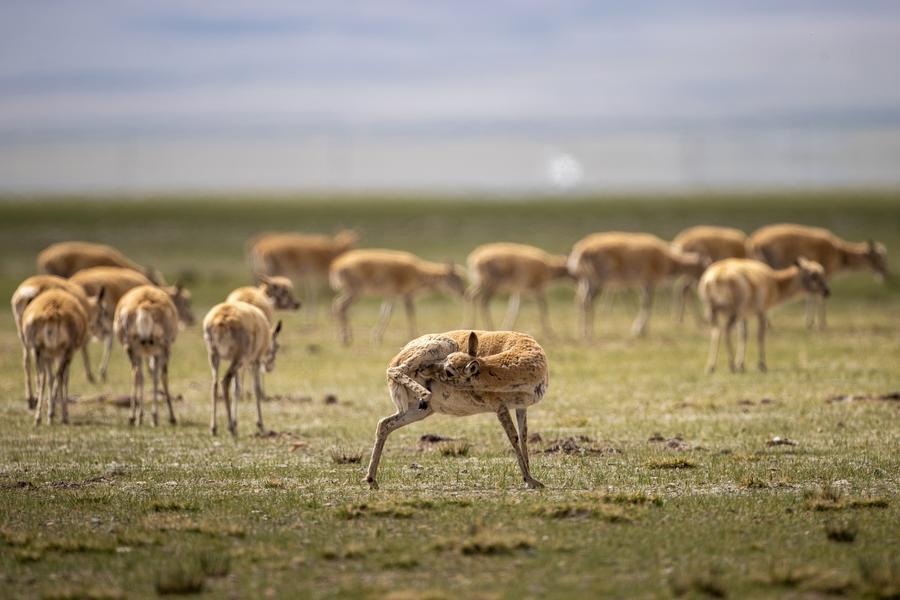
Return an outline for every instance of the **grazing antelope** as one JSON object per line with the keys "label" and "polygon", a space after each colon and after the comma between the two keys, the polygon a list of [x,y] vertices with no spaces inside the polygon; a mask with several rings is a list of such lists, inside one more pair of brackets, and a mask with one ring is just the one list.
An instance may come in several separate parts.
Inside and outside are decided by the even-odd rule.
{"label": "grazing antelope", "polygon": [[263,311],[269,321],[273,320],[274,310],[297,310],[302,305],[295,298],[293,292],[294,288],[291,280],[285,277],[264,275],[260,278],[261,282],[259,286],[248,286],[235,289],[226,297],[226,302],[242,301],[250,303]]}
{"label": "grazing antelope", "polygon": [[[496,414],[514,450],[522,476],[528,488],[536,489],[544,486],[531,476],[527,444],[527,408],[542,399],[548,387],[549,379],[547,358],[541,346],[530,336],[515,332],[494,332],[461,330],[423,336],[409,342],[391,361],[387,370],[388,389],[398,412],[379,421],[376,432],[376,439],[367,472],[366,481],[373,490],[378,488],[376,475],[384,445],[389,434],[399,428],[426,418],[434,413],[461,416],[492,412]],[[515,409],[518,423],[518,433],[509,413],[510,409]]]}
{"label": "grazing antelope", "polygon": [[118,340],[125,348],[131,364],[133,376],[130,425],[142,425],[144,412],[144,373],[143,364],[145,359],[153,380],[152,405],[152,426],[158,426],[158,396],[160,380],[169,410],[169,422],[174,425],[176,421],[168,385],[168,367],[171,350],[179,330],[179,316],[171,296],[165,291],[153,285],[141,285],[126,292],[119,301],[115,313],[114,331]]}
{"label": "grazing antelope", "polygon": [[[751,235],[748,244],[751,255],[776,269],[790,267],[800,256],[820,263],[824,269],[826,278],[830,279],[835,273],[845,270],[870,269],[882,280],[888,275],[887,252],[883,244],[872,241],[854,243],[843,240],[827,229],[790,224],[777,224],[760,228]],[[811,328],[816,324],[818,311],[818,324],[821,329],[826,328],[826,309],[824,300],[818,296],[807,296],[806,323]]]}
{"label": "grazing antelope", "polygon": [[[738,229],[727,227],[701,225],[688,228],[680,232],[673,240],[671,244],[674,249],[680,252],[695,253],[712,263],[729,258],[745,258],[747,254],[747,237],[745,233]],[[676,317],[679,323],[683,322],[685,309],[691,289],[696,287],[699,278],[683,276],[676,279],[673,292]],[[698,305],[694,302],[690,304],[698,321],[702,318]]]}
{"label": "grazing antelope", "polygon": [[39,253],[37,259],[38,271],[67,278],[82,270],[93,267],[105,266],[131,269],[143,273],[154,283],[158,285],[164,284],[162,277],[155,269],[142,267],[127,257],[120,251],[109,245],[77,241],[70,241],[50,245]]}
{"label": "grazing antelope", "polygon": [[40,386],[34,418],[35,426],[40,425],[42,406],[46,398],[49,402],[47,422],[52,425],[56,404],[60,404],[63,423],[68,423],[68,391],[69,371],[73,355],[85,344],[89,331],[88,316],[80,299],[62,289],[50,289],[39,295],[24,308],[21,324],[24,345],[34,355]]}
{"label": "grazing antelope", "polygon": [[[706,310],[708,320],[712,326],[707,371],[711,373],[715,368],[721,334],[720,315],[726,318],[725,335],[731,371],[743,371],[747,342],[747,317],[756,316],[758,324],[759,368],[764,373],[767,369],[765,354],[765,334],[767,322],[766,312],[802,290],[826,298],[830,293],[826,280],[825,270],[819,263],[799,257],[795,265],[779,270],[774,270],[760,261],[749,259],[727,259],[715,263],[706,270],[699,283],[699,293]],[[740,322],[740,342],[736,364],[731,339],[732,330],[736,322]]]}
{"label": "grazing antelope", "polygon": [[[248,303],[238,301],[218,304],[211,309],[204,319],[203,328],[212,375],[212,397],[210,430],[213,436],[217,433],[216,409],[219,396],[219,368],[221,360],[231,360],[230,364],[220,383],[230,432],[237,436],[237,401],[240,396],[240,369],[247,366],[253,373],[257,412],[257,426],[260,433],[265,433],[260,405],[264,395],[261,378],[262,370],[269,372],[273,371],[276,355],[279,348],[277,339],[282,327],[281,320],[272,328],[264,313],[258,308]],[[235,403],[233,409],[230,398],[230,388],[233,381],[235,392]]]}
{"label": "grazing antelope", "polygon": [[[97,298],[88,297],[80,286],[60,277],[52,275],[38,275],[27,278],[19,285],[12,296],[11,303],[17,332],[23,347],[23,367],[25,382],[26,398],[30,409],[37,400],[34,393],[32,370],[32,354],[25,343],[22,325],[22,316],[27,306],[42,293],[51,289],[61,289],[75,297],[81,304],[87,316],[89,333],[99,334],[101,330],[99,322],[99,310]],[[91,368],[86,343],[81,348],[86,376],[90,384],[95,382]],[[100,292],[102,300],[103,289]]]}
{"label": "grazing antelope", "polygon": [[611,285],[638,287],[641,293],[641,309],[632,327],[632,334],[640,335],[644,333],[649,317],[655,285],[665,280],[683,275],[698,279],[708,262],[697,254],[678,251],[661,239],[651,234],[640,233],[608,232],[589,235],[575,244],[568,260],[569,273],[578,280],[577,302],[581,309],[581,332],[585,338],[591,337],[593,328],[594,299],[604,286]]}
{"label": "grazing antelope", "polygon": [[[94,267],[80,271],[71,277],[70,281],[81,286],[89,296],[96,296],[102,288],[105,292],[103,298],[99,303],[100,309],[98,338],[104,342],[104,353],[101,361],[100,372],[101,380],[105,382],[112,346],[113,324],[117,303],[130,290],[141,285],[153,285],[152,281],[141,273],[128,268],[110,267]],[[191,294],[179,284],[160,288],[168,294],[176,307],[180,322],[187,326],[193,324],[194,318],[191,308]]]}
{"label": "grazing antelope", "polygon": [[331,266],[330,277],[331,286],[338,294],[333,303],[333,310],[338,322],[341,342],[348,345],[352,339],[348,318],[348,309],[359,295],[366,293],[384,296],[380,316],[372,334],[374,342],[379,343],[389,322],[396,299],[403,297],[411,338],[416,335],[414,296],[418,293],[439,288],[462,297],[465,289],[464,270],[451,263],[443,264],[426,261],[410,253],[390,250],[366,249],[350,251],[337,258]]}
{"label": "grazing antelope", "polygon": [[304,285],[307,305],[311,315],[315,318],[316,293],[321,283],[327,280],[330,265],[336,258],[354,247],[360,235],[354,230],[342,230],[332,237],[323,235],[292,233],[266,233],[253,238],[248,244],[248,254],[254,276],[260,280],[263,276],[284,276]]}
{"label": "grazing antelope", "polygon": [[538,248],[528,245],[509,243],[495,243],[479,246],[468,255],[468,270],[471,283],[465,294],[471,311],[473,326],[476,319],[479,305],[482,311],[486,329],[494,329],[489,306],[490,298],[498,292],[510,292],[510,297],[506,316],[501,328],[508,331],[515,326],[522,294],[527,293],[533,294],[538,305],[541,323],[545,335],[552,335],[544,289],[552,281],[569,277],[566,256],[549,254]]}

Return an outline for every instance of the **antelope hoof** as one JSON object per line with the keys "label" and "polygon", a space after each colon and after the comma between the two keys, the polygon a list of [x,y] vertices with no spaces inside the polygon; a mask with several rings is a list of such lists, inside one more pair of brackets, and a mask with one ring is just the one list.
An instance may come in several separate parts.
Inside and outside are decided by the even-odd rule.
{"label": "antelope hoof", "polygon": [[707,366],[705,371],[707,375],[708,374],[713,374],[715,371],[715,366],[711,365],[709,366]]}
{"label": "antelope hoof", "polygon": [[758,366],[760,372],[765,373],[767,372],[767,368],[766,364],[761,362]]}
{"label": "antelope hoof", "polygon": [[153,427],[158,427],[159,423],[159,420],[157,415],[154,415],[152,421]]}
{"label": "antelope hoof", "polygon": [[378,490],[379,486],[377,482],[374,477],[368,476],[367,476],[365,480],[371,490]]}
{"label": "antelope hoof", "polygon": [[169,421],[171,425],[176,425],[177,423],[177,421],[175,417],[174,416],[170,416]]}
{"label": "antelope hoof", "polygon": [[212,436],[217,436],[217,428],[216,426],[212,426],[211,428],[210,426],[210,432]]}
{"label": "antelope hoof", "polygon": [[427,399],[421,399],[418,404],[418,409],[423,411],[428,409],[429,407],[429,400]]}
{"label": "antelope hoof", "polygon": [[235,426],[231,426],[230,424],[229,429],[230,434],[231,432],[232,437],[237,438],[237,427]]}
{"label": "antelope hoof", "polygon": [[89,384],[94,385],[97,383],[96,379],[92,373],[88,372],[86,375],[87,380]]}
{"label": "antelope hoof", "polygon": [[129,426],[135,426],[136,421],[135,417],[130,417],[129,420]]}
{"label": "antelope hoof", "polygon": [[27,405],[30,410],[34,410],[36,408],[37,404],[37,398],[33,396],[26,398]]}
{"label": "antelope hoof", "polygon": [[526,478],[525,481],[527,489],[544,489],[544,485],[538,481],[532,478]]}

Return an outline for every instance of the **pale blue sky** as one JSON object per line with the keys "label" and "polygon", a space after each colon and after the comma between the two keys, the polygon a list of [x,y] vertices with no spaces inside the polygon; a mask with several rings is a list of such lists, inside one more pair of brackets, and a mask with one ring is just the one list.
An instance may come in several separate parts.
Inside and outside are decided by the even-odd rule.
{"label": "pale blue sky", "polygon": [[677,1],[587,2],[560,0],[508,2],[428,1],[305,2],[234,1],[96,1],[0,0],[0,146],[78,141],[267,138],[364,138],[395,136],[440,140],[464,136],[522,136],[534,140],[596,135],[794,128],[812,131],[900,126],[900,2],[850,1]]}
{"label": "pale blue sky", "polygon": [[108,135],[123,132],[170,134],[188,131],[445,131],[482,129],[641,128],[770,122],[895,121],[900,117],[900,2],[695,1],[691,2],[342,2],[320,1],[290,2],[80,1],[6,0],[0,4],[0,136]]}

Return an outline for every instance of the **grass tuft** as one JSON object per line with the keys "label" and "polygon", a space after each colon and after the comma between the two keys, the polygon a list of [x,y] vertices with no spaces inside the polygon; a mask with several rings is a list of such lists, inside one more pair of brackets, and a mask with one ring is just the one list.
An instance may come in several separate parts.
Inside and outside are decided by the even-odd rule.
{"label": "grass tuft", "polygon": [[442,456],[451,457],[463,457],[468,456],[471,446],[467,441],[455,441],[453,442],[447,442],[440,445],[439,450]]}
{"label": "grass tuft", "polygon": [[585,502],[571,502],[552,505],[547,505],[536,508],[533,513],[537,516],[553,519],[582,518],[596,518],[611,523],[630,523],[634,520],[619,506]]}
{"label": "grass tuft", "polygon": [[56,589],[43,594],[41,600],[120,600],[126,597],[123,591],[117,589],[98,587],[75,587]]}
{"label": "grass tuft", "polygon": [[331,459],[334,464],[357,464],[361,463],[364,453],[362,450],[348,448],[332,447],[329,452]]}
{"label": "grass tuft", "polygon": [[827,539],[838,543],[850,543],[854,542],[857,536],[857,529],[855,525],[846,521],[835,521],[826,523],[825,530]]}
{"label": "grass tuft", "polygon": [[155,588],[159,595],[177,595],[196,594],[202,592],[205,587],[205,577],[199,565],[188,560],[187,562],[176,562],[161,570],[156,579]]}
{"label": "grass tuft", "polygon": [[696,467],[696,464],[684,458],[666,457],[667,458],[655,459],[648,461],[647,466],[653,469],[691,469]]}
{"label": "grass tuft", "polygon": [[518,551],[529,550],[535,548],[535,541],[532,537],[513,534],[503,534],[495,532],[477,534],[461,543],[458,550],[464,555],[508,555]]}
{"label": "grass tuft", "polygon": [[339,508],[336,513],[339,518],[347,520],[358,519],[367,516],[384,517],[402,519],[408,519],[413,517],[414,511],[402,501],[396,504],[390,504],[386,503],[380,504],[359,503],[346,505]]}

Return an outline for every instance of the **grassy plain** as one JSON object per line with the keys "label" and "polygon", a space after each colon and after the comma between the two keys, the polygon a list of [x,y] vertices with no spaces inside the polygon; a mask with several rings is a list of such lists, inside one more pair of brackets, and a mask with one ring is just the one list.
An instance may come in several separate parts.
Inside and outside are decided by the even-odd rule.
{"label": "grassy plain", "polygon": [[[107,385],[88,386],[79,363],[73,367],[71,426],[33,427],[22,396],[19,346],[9,311],[0,316],[0,593],[4,597],[105,598],[193,592],[216,597],[668,597],[673,595],[752,597],[899,597],[900,581],[900,401],[877,398],[900,389],[900,286],[895,279],[881,286],[868,274],[851,274],[834,281],[827,332],[808,332],[802,326],[802,302],[775,311],[768,349],[770,373],[702,375],[708,333],[690,322],[678,327],[671,318],[668,292],[660,293],[646,339],[628,337],[637,299],[626,293],[598,317],[596,342],[577,342],[571,289],[561,285],[550,298],[559,339],[543,341],[551,362],[551,390],[530,414],[534,475],[548,486],[543,492],[525,492],[499,424],[490,414],[462,419],[436,417],[400,430],[389,439],[379,475],[382,490],[372,493],[361,483],[377,419],[393,411],[384,383],[385,364],[407,338],[401,311],[378,348],[365,343],[378,311],[376,300],[353,309],[357,345],[341,349],[322,305],[318,326],[310,329],[303,315],[285,315],[284,351],[267,383],[266,424],[276,435],[254,437],[252,402],[241,401],[239,439],[208,435],[208,369],[199,326],[181,332],[171,368],[179,426],[128,428],[127,411],[114,401],[130,389],[126,359],[117,347]],[[63,238],[105,241],[191,285],[198,316],[248,278],[243,243],[257,231],[277,229],[332,231],[341,226],[360,228],[363,246],[405,248],[432,259],[462,261],[475,244],[502,239],[530,242],[561,253],[587,232],[612,229],[647,230],[669,238],[685,226],[702,222],[735,225],[749,231],[773,220],[824,224],[850,239],[877,238],[888,245],[894,270],[900,269],[900,193],[843,193],[642,198],[548,198],[536,200],[291,198],[13,199],[0,202],[0,292],[6,297],[30,273],[37,250]],[[422,331],[443,331],[461,324],[460,301],[430,296],[418,304]],[[519,328],[538,334],[535,307],[525,301]],[[454,438],[453,442],[422,444],[426,432]],[[776,435],[796,444],[770,445]]]}

